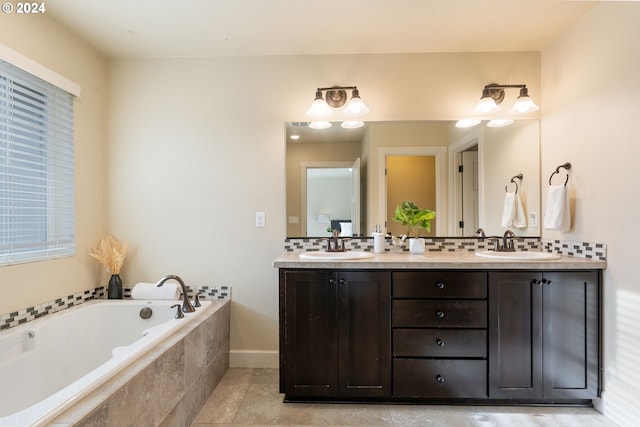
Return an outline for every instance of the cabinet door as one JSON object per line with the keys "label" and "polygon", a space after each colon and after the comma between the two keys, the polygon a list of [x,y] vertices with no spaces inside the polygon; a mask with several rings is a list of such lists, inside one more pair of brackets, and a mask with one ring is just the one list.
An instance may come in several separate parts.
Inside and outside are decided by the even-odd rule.
{"label": "cabinet door", "polygon": [[565,399],[591,399],[597,395],[598,381],[599,328],[598,273],[594,271],[585,271],[581,272],[563,272],[543,273],[543,334],[544,356],[544,398]]}
{"label": "cabinet door", "polygon": [[339,388],[341,397],[385,397],[391,395],[391,339],[390,316],[390,277],[388,272],[353,271],[355,272],[342,272],[338,274],[339,298]]}
{"label": "cabinet door", "polygon": [[489,398],[506,398],[523,399],[538,398],[542,397],[542,335],[541,331],[542,319],[542,287],[540,274],[524,272],[489,272]]}
{"label": "cabinet door", "polygon": [[337,395],[338,390],[337,307],[337,287],[335,275],[328,271],[316,270],[314,271],[285,271],[281,273],[280,282],[281,324],[281,345],[283,349],[281,356],[281,390],[289,397],[328,397]]}

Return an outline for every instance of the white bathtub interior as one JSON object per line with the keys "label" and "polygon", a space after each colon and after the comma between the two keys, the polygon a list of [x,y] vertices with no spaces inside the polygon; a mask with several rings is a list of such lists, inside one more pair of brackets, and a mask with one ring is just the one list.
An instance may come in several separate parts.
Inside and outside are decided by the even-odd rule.
{"label": "white bathtub interior", "polygon": [[[15,392],[8,393],[0,401],[0,426],[14,426],[41,425],[115,374],[129,363],[140,356],[170,334],[203,311],[211,303],[207,301],[194,313],[187,313],[183,319],[175,319],[176,308],[169,308],[178,301],[142,301],[120,300],[91,302],[18,326],[0,334],[0,376],[7,389],[15,388]],[[151,307],[153,314],[149,319],[142,319],[139,311],[144,307]]]}

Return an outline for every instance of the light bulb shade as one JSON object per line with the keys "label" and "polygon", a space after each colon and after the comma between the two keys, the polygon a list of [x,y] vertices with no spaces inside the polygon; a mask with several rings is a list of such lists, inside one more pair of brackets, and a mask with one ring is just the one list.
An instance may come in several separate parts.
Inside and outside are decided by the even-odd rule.
{"label": "light bulb shade", "polygon": [[348,104],[343,113],[346,115],[356,116],[359,115],[363,115],[369,112],[369,108],[364,104],[359,95],[359,91],[355,88],[352,92],[352,97]]}
{"label": "light bulb shade", "polygon": [[495,100],[490,96],[483,96],[473,111],[473,114],[491,114],[496,112],[500,110],[500,108],[497,104]]}
{"label": "light bulb shade", "polygon": [[332,125],[330,122],[326,121],[314,121],[309,124],[309,126],[310,128],[315,129],[326,129],[331,127]]}
{"label": "light bulb shade", "polygon": [[313,118],[324,118],[328,117],[332,114],[332,110],[328,105],[325,100],[321,97],[320,99],[316,98],[313,102],[310,107],[307,111],[307,115]]}
{"label": "light bulb shade", "polygon": [[455,126],[458,128],[469,128],[477,125],[482,121],[479,119],[461,119],[456,122]]}
{"label": "light bulb shade", "polygon": [[355,120],[348,120],[343,122],[342,121],[341,127],[348,129],[353,129],[362,127],[365,123],[363,121]]}
{"label": "light bulb shade", "polygon": [[494,128],[500,127],[504,127],[512,124],[514,121],[510,119],[495,119],[488,122],[486,126]]}
{"label": "light bulb shade", "polygon": [[519,96],[516,102],[513,106],[509,111],[510,113],[515,114],[520,114],[531,113],[540,109],[533,101],[529,96]]}

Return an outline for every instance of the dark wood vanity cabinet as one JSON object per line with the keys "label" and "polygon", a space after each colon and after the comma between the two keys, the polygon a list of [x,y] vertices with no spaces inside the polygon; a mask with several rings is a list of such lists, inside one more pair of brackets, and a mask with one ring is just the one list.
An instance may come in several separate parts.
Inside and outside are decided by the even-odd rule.
{"label": "dark wood vanity cabinet", "polygon": [[339,400],[465,402],[588,404],[599,395],[601,270],[422,270],[280,269],[280,390],[288,401]]}
{"label": "dark wood vanity cabinet", "polygon": [[393,382],[393,395],[398,398],[421,399],[471,398],[487,398],[487,286],[486,272],[432,271],[397,271],[392,273]]}
{"label": "dark wood vanity cabinet", "polygon": [[595,398],[599,393],[599,271],[532,272],[527,271],[511,272],[489,272],[489,397],[503,399],[537,399],[557,401]]}
{"label": "dark wood vanity cabinet", "polygon": [[383,398],[391,396],[391,382],[390,273],[383,271],[336,271],[320,270],[280,270],[280,387],[286,399],[358,398]]}

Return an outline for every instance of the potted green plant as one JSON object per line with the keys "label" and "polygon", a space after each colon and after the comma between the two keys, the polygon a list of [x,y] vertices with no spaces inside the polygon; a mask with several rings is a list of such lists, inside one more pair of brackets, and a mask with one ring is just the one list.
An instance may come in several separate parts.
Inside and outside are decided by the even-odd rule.
{"label": "potted green plant", "polygon": [[401,223],[405,228],[407,237],[409,237],[409,249],[412,254],[421,254],[425,252],[424,239],[418,237],[422,228],[428,232],[430,232],[431,221],[436,218],[436,212],[428,209],[421,209],[413,201],[403,201],[396,209],[392,220]]}

